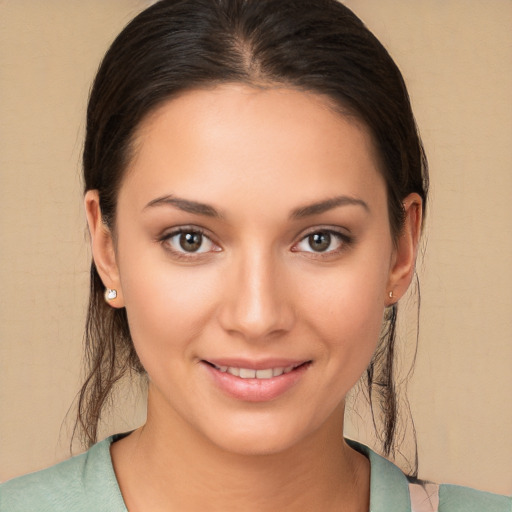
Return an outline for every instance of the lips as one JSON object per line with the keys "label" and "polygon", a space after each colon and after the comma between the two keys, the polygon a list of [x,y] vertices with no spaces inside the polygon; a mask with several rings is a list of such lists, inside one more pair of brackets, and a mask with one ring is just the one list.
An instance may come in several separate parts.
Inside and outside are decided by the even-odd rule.
{"label": "lips", "polygon": [[272,368],[272,367],[262,369],[246,368],[234,366],[226,366],[228,365],[219,366],[211,363],[219,372],[228,373],[234,376],[244,379],[270,379],[290,372],[300,365],[289,365],[285,367],[281,366]]}
{"label": "lips", "polygon": [[234,361],[230,360],[216,361],[202,360],[203,367],[207,369],[216,387],[230,397],[249,402],[261,402],[273,400],[284,394],[298,383],[311,365],[312,361],[293,361],[287,360],[261,361],[257,363],[252,363],[245,361]]}

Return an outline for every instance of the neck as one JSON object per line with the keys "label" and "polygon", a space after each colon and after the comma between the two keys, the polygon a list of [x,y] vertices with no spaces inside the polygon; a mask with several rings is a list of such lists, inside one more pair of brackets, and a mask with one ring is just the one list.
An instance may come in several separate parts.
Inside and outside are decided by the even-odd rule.
{"label": "neck", "polygon": [[125,501],[130,512],[141,510],[203,510],[206,502],[210,511],[252,510],[261,512],[278,510],[287,511],[319,510],[356,511],[369,509],[369,464],[365,457],[352,450],[343,439],[343,403],[333,414],[329,421],[307,438],[289,448],[277,453],[248,455],[229,452],[215,445],[179,418],[164,416],[149,395],[148,420],[144,426],[112,446],[112,455],[115,469]]}

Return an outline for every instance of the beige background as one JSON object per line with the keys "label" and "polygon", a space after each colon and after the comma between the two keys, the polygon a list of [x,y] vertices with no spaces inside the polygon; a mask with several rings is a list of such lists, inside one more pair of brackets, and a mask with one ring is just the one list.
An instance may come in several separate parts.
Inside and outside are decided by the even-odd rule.
{"label": "beige background", "polygon": [[[512,30],[512,1],[506,0],[351,0],[347,2],[387,46],[405,74],[430,161],[432,181],[432,197],[426,232],[426,256],[419,265],[422,301],[420,342],[416,369],[408,390],[417,431],[421,477],[462,484],[497,492],[512,494]],[[88,274],[88,257],[79,175],[85,104],[90,83],[107,44],[133,15],[150,2],[138,0],[4,0],[0,2],[0,480],[48,465],[67,456],[72,411],[64,421],[79,386],[81,339]],[[122,398],[103,432],[126,430],[143,420],[143,404]],[[358,418],[349,420],[347,433],[372,443],[370,432]],[[409,344],[414,341],[414,326],[406,328]]]}

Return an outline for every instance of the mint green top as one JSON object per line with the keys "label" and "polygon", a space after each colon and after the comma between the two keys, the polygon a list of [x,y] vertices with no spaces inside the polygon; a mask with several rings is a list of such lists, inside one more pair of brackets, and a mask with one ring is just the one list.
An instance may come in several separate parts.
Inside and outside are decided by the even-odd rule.
{"label": "mint green top", "polygon": [[[89,451],[47,469],[17,478],[0,485],[0,512],[127,512],[114,471],[110,454],[110,444],[120,436],[112,436],[93,446]],[[371,465],[370,502],[370,512],[407,512],[424,510],[422,505],[412,509],[409,491],[410,487],[408,481],[400,469],[365,446],[349,440],[350,445],[368,457]],[[512,512],[512,498],[478,491],[463,487],[442,484],[439,488],[439,512]]]}

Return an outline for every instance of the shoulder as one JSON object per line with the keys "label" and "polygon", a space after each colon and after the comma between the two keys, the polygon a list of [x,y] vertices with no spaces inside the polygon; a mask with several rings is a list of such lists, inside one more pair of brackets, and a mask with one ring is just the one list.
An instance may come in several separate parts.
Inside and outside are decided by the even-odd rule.
{"label": "shoulder", "polygon": [[347,443],[353,448],[362,453],[369,459],[371,468],[370,477],[370,512],[377,512],[449,512],[512,512],[512,497],[508,497],[475,490],[470,488],[452,485],[439,485],[423,481],[417,482],[410,482],[401,470],[387,459],[382,457],[364,445],[347,439]]}
{"label": "shoulder", "polygon": [[110,454],[110,444],[114,438],[109,438],[91,447],[89,451],[47,469],[26,475],[6,482],[0,485],[0,512],[19,512],[23,511],[46,512],[77,512],[89,510],[116,512],[122,512],[126,511],[113,469]]}
{"label": "shoulder", "polygon": [[508,497],[460,486],[452,485],[439,485],[439,512],[512,512],[512,497]]}
{"label": "shoulder", "polygon": [[15,512],[24,510],[57,511],[68,509],[73,510],[81,510],[75,506],[84,500],[83,475],[86,464],[87,455],[83,454],[52,467],[14,479],[0,485],[0,512]]}
{"label": "shoulder", "polygon": [[491,493],[479,491],[471,488],[453,485],[439,485],[427,482],[409,484],[412,512],[512,512],[512,498]]}

